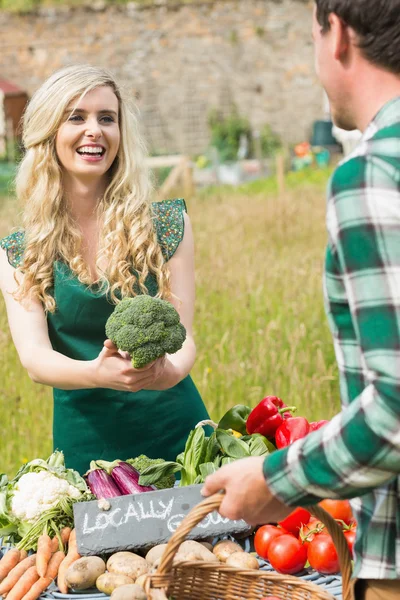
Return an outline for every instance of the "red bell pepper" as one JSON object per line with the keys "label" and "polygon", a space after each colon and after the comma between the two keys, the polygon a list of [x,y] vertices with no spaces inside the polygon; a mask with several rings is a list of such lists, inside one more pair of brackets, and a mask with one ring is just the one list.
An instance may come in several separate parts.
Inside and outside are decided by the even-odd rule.
{"label": "red bell pepper", "polygon": [[328,420],[320,420],[322,421],[313,422],[309,423],[310,427],[310,432],[315,431],[319,429],[329,422]]}
{"label": "red bell pepper", "polygon": [[287,407],[280,398],[273,396],[267,396],[252,410],[247,419],[246,423],[246,427],[248,434],[258,433],[268,438],[273,438],[277,429],[284,421],[283,415],[288,412],[295,409],[292,407]]}
{"label": "red bell pepper", "polygon": [[308,421],[303,417],[293,417],[283,421],[276,431],[275,436],[275,444],[278,449],[288,446],[295,441],[304,437],[310,432],[310,426]]}

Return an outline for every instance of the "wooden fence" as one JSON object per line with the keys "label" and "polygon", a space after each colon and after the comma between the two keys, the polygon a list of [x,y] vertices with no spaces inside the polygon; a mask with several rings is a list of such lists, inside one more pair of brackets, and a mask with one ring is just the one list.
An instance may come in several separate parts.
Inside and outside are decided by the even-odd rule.
{"label": "wooden fence", "polygon": [[178,187],[182,190],[184,197],[188,198],[192,196],[194,192],[193,175],[193,171],[190,158],[184,155],[173,155],[169,156],[163,156],[149,157],[146,162],[148,167],[153,171],[162,168],[171,167],[172,169],[163,183],[157,192],[158,199],[164,199],[168,197],[171,191]]}

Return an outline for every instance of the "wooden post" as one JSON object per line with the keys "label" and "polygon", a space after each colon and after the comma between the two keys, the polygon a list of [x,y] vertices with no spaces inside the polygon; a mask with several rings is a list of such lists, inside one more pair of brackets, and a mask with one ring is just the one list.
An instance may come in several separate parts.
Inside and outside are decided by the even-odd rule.
{"label": "wooden post", "polygon": [[189,157],[184,157],[183,161],[183,169],[182,173],[183,187],[184,197],[189,198],[194,195],[193,172],[192,166]]}
{"label": "wooden post", "polygon": [[179,180],[182,175],[183,167],[182,163],[173,168],[164,182],[159,191],[158,194],[159,199],[165,199],[169,196],[169,192],[177,185]]}
{"label": "wooden post", "polygon": [[8,161],[14,163],[16,160],[16,149],[15,144],[16,142],[14,134],[13,126],[13,122],[11,118],[6,118],[6,152]]}
{"label": "wooden post", "polygon": [[276,157],[276,175],[277,179],[278,193],[279,197],[282,197],[285,192],[285,158],[283,154],[279,153]]}

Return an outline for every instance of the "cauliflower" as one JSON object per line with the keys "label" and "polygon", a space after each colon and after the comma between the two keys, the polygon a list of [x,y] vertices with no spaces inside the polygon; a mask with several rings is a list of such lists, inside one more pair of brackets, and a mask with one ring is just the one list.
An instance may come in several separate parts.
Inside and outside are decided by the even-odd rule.
{"label": "cauliflower", "polygon": [[140,295],[133,298],[124,298],[116,307],[108,319],[106,325],[106,334],[120,350],[127,351],[132,359],[132,363],[135,368],[140,368],[166,354],[173,354],[181,348],[186,337],[186,330],[180,322],[179,314],[170,302],[146,295]]}
{"label": "cauliflower", "polygon": [[48,471],[44,470],[37,472],[28,472],[21,477],[15,486],[14,490],[14,494],[11,501],[11,510],[14,516],[22,521],[33,523],[39,518],[42,513],[56,506],[63,497],[71,497],[76,500],[81,496],[81,492],[75,487],[71,485],[64,479],[60,478]]}

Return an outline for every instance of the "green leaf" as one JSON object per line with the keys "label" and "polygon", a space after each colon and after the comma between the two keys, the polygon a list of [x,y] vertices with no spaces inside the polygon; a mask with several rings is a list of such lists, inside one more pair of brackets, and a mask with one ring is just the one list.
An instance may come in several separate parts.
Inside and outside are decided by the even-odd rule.
{"label": "green leaf", "polygon": [[206,454],[205,452],[204,462],[210,462],[214,461],[220,450],[220,447],[217,440],[216,436],[216,432],[214,431],[208,439],[207,441]]}
{"label": "green leaf", "polygon": [[183,467],[184,453],[185,452],[181,452],[176,458],[176,462],[182,465]]}
{"label": "green leaf", "polygon": [[233,458],[238,459],[250,456],[250,453],[248,445],[240,439],[236,438],[232,435],[221,429],[217,429],[216,434],[217,440],[221,448],[227,456]]}
{"label": "green leaf", "polygon": [[230,464],[236,461],[236,459],[229,457],[223,457],[221,461],[221,466],[229,465]]}
{"label": "green leaf", "polygon": [[164,477],[174,474],[182,469],[181,465],[175,462],[171,461],[166,461],[160,464],[152,465],[143,470],[139,478],[139,485],[147,486],[155,483]]}
{"label": "green leaf", "polygon": [[213,462],[206,462],[208,463],[204,463],[199,466],[200,474],[202,476],[203,480],[208,476],[216,472],[218,469]]}
{"label": "green leaf", "polygon": [[218,468],[221,466],[221,460],[222,458],[219,454],[214,460],[214,465],[217,469]]}
{"label": "green leaf", "polygon": [[192,431],[189,435],[189,437],[185,447],[184,462],[184,466],[187,476],[187,481],[190,481],[186,485],[193,484],[198,474],[198,467],[204,460],[206,445],[204,428],[200,427]]}
{"label": "green leaf", "polygon": [[51,467],[61,467],[59,466],[65,467],[65,464],[64,455],[62,451],[57,451],[57,450],[51,454],[47,461],[46,461],[50,468]]}
{"label": "green leaf", "polygon": [[268,451],[269,452],[275,452],[276,448],[272,442],[271,442],[265,437],[259,433],[254,433],[250,435],[245,435],[240,438],[243,442],[247,442],[246,443],[250,448],[250,452],[251,450],[251,446],[252,442],[254,444],[253,440],[260,439]]}
{"label": "green leaf", "polygon": [[7,507],[7,491],[5,487],[0,492],[0,537],[6,536],[13,532],[17,532],[17,526],[12,517]]}
{"label": "green leaf", "polygon": [[249,447],[251,456],[263,456],[269,454],[269,450],[260,438],[253,438],[249,443]]}
{"label": "green leaf", "polygon": [[193,482],[188,475],[188,474],[184,467],[182,467],[181,470],[181,478],[179,483],[179,487],[183,487],[189,485]]}

